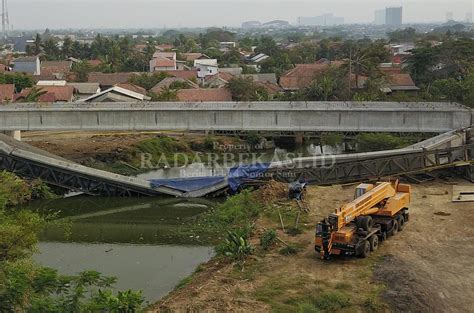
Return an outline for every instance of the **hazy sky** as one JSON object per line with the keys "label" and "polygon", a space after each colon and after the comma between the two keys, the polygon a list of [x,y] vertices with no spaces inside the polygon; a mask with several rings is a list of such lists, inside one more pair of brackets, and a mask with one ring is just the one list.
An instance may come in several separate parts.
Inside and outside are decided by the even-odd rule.
{"label": "hazy sky", "polygon": [[72,28],[156,28],[225,26],[239,26],[243,21],[252,20],[267,21],[277,19],[283,19],[295,24],[297,16],[315,16],[326,13],[332,13],[345,18],[346,23],[365,23],[374,21],[374,10],[383,8],[387,6],[404,6],[404,22],[420,22],[445,21],[447,12],[452,12],[456,20],[464,20],[467,12],[473,12],[474,0],[359,0],[319,0],[255,0],[251,1],[221,0],[71,0],[8,0],[10,23],[17,29]]}

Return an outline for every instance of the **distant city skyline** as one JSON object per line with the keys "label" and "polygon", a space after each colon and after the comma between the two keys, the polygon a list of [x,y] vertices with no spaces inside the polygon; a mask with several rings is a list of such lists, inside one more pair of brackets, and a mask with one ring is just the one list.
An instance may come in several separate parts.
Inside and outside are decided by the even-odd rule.
{"label": "distant city skyline", "polygon": [[214,0],[197,1],[183,0],[71,0],[17,0],[9,2],[10,23],[15,29],[74,28],[164,28],[221,26],[240,27],[242,22],[255,20],[263,22],[279,19],[285,20],[296,25],[298,17],[311,17],[329,14],[343,18],[346,23],[374,23],[374,11],[390,7],[403,6],[403,23],[418,23],[445,22],[447,12],[452,12],[453,20],[464,21],[468,15],[473,13],[473,0],[450,1],[402,0],[364,0],[355,2],[347,0],[317,1],[299,0],[295,1],[265,0],[256,1]]}

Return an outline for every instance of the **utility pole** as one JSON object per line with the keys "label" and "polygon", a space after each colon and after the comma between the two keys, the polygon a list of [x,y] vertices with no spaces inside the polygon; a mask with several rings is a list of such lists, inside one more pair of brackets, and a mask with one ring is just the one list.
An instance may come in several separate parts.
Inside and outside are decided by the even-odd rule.
{"label": "utility pole", "polygon": [[3,39],[6,39],[7,37],[10,26],[9,27],[9,22],[8,7],[7,0],[2,0],[2,35]]}

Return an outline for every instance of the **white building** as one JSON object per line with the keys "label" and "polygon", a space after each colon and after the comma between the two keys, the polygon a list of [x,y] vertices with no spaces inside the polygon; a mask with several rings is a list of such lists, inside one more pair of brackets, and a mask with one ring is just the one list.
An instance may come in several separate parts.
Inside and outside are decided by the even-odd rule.
{"label": "white building", "polygon": [[194,61],[194,66],[197,70],[198,76],[198,78],[203,79],[208,76],[212,76],[217,74],[219,71],[217,59],[199,59]]}

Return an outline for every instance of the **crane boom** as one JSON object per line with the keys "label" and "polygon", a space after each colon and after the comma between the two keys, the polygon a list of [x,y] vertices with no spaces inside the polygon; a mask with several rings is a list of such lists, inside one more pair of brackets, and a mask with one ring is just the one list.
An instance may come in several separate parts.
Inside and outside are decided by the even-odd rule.
{"label": "crane boom", "polygon": [[[362,195],[351,202],[344,205],[340,208],[335,210],[334,216],[337,218],[337,230],[348,224],[360,216],[375,213],[378,209],[376,205],[393,196],[396,194],[396,186],[394,186],[390,183],[386,182],[382,182],[372,189],[366,192]],[[371,185],[361,185],[366,187]],[[398,181],[394,184],[398,185]]]}

